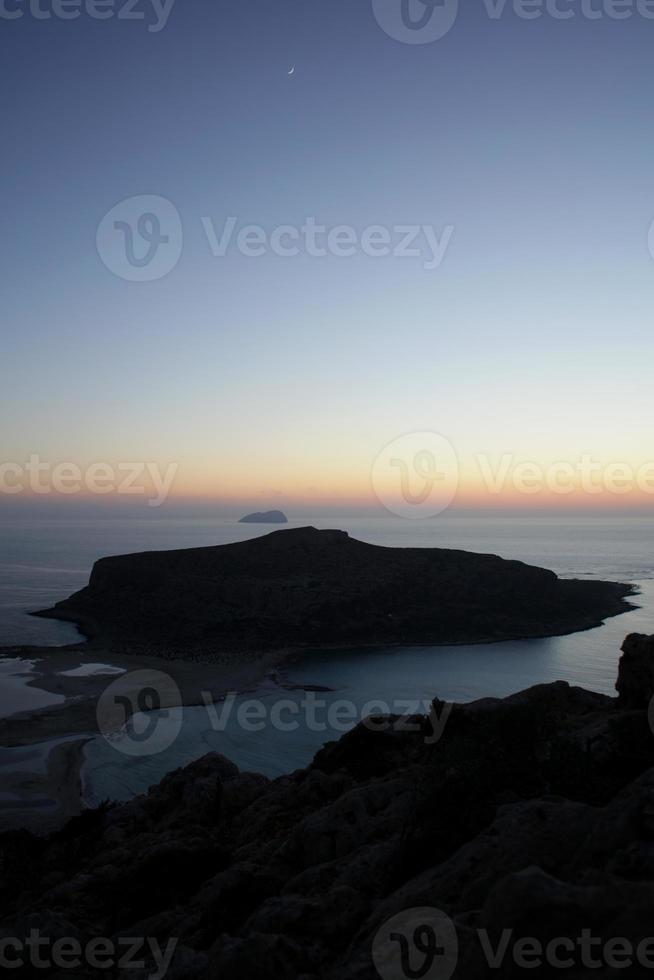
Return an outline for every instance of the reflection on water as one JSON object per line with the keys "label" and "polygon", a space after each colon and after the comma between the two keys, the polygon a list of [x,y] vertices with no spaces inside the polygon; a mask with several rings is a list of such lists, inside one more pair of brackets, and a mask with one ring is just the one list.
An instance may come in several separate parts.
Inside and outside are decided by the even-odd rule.
{"label": "reflection on water", "polygon": [[487,696],[503,697],[536,684],[562,680],[614,697],[621,645],[629,632],[654,633],[654,580],[640,583],[641,594],[632,598],[640,607],[620,616],[609,619],[599,628],[559,637],[464,646],[372,649],[342,651],[309,653],[294,663],[290,671],[293,681],[337,686],[359,696],[368,693],[386,699],[394,697],[419,698],[427,694],[451,701],[468,701]]}

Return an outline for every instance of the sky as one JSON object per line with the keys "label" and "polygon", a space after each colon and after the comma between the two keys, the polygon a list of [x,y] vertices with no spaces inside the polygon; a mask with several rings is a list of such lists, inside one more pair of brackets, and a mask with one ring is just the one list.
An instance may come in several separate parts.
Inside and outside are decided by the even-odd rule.
{"label": "sky", "polygon": [[[105,0],[103,20],[88,1],[6,0],[0,6],[0,78],[2,86],[2,290],[1,433],[0,508],[36,496],[20,471],[34,455],[49,466],[71,463],[84,473],[80,492],[59,495],[68,508],[88,498],[106,506],[122,494],[89,491],[88,468],[97,463],[117,469],[138,462],[176,471],[166,502],[202,501],[217,506],[283,506],[286,510],[421,509],[422,463],[451,450],[457,467],[447,507],[651,511],[654,504],[652,367],[654,263],[647,239],[654,216],[654,4],[613,5],[609,0],[561,0],[528,20],[518,4],[447,0],[431,17],[457,15],[442,37],[428,40],[401,24],[401,0],[176,0],[166,11],[154,0]],[[578,475],[589,457],[597,469],[592,493]],[[407,0],[414,18],[431,12],[420,0]],[[405,462],[411,491],[390,486],[401,474]],[[220,239],[230,217],[234,232],[221,250]],[[310,225],[336,231],[310,239]],[[427,494],[427,509],[442,506]]]}

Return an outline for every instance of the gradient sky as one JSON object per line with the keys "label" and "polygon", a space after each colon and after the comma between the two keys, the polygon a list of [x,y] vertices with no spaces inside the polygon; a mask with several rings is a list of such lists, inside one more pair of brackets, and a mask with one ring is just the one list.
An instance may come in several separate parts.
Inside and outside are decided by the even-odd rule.
{"label": "gradient sky", "polygon": [[[521,19],[508,7],[500,20],[490,21],[482,2],[466,2],[452,31],[434,44],[408,45],[389,38],[375,21],[370,0],[252,0],[237,3],[178,0],[164,30],[152,34],[143,21],[0,19],[0,76],[2,84],[3,342],[0,394],[3,460],[24,460],[31,452],[53,461],[150,460],[179,463],[176,496],[292,505],[370,505],[370,466],[382,447],[404,433],[433,429],[450,439],[462,464],[462,503],[480,504],[474,461],[476,454],[538,461],[575,460],[584,453],[637,466],[654,458],[652,398],[654,263],[648,249],[648,229],[654,217],[654,20]],[[313,216],[324,225],[453,225],[453,237],[441,268],[427,272],[419,259],[212,255],[200,219],[210,216],[219,230],[229,215],[269,229]],[[97,224],[116,203],[135,195],[163,195],[183,217],[184,245],[179,264],[164,279],[129,283],[109,272],[96,253]],[[610,506],[628,507],[633,501],[622,496]],[[570,503],[543,495],[542,505]],[[508,492],[504,505],[525,503]]]}

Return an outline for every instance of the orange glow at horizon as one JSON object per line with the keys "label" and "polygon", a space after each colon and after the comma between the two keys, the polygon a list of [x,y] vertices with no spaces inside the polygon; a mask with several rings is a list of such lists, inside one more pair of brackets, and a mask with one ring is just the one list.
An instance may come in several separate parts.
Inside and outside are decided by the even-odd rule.
{"label": "orange glow at horizon", "polygon": [[[426,466],[424,451],[398,458],[391,453],[381,466],[364,458],[305,459],[298,456],[245,459],[187,459],[178,463],[163,459],[140,464],[124,462],[102,464],[80,460],[79,464],[55,463],[38,475],[40,486],[36,492],[21,466],[0,476],[0,499],[51,499],[56,496],[87,501],[124,499],[135,504],[140,499],[162,498],[171,502],[258,509],[303,507],[319,512],[323,508],[379,510],[383,504],[393,513],[403,512],[403,516],[422,516],[410,513],[414,502],[441,493],[447,501],[435,510],[545,511],[627,511],[633,508],[654,511],[654,463],[595,460],[588,456],[572,461],[535,462],[511,457],[471,457],[449,469],[435,458]],[[57,470],[72,465],[78,468],[78,491],[68,469]]]}

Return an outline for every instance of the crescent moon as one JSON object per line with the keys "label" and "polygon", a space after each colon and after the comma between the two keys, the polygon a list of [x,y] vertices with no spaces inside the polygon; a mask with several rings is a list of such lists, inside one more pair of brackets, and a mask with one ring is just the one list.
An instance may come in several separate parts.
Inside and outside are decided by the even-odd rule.
{"label": "crescent moon", "polygon": [[294,65],[287,74],[290,76],[294,74],[296,69],[296,66]]}

